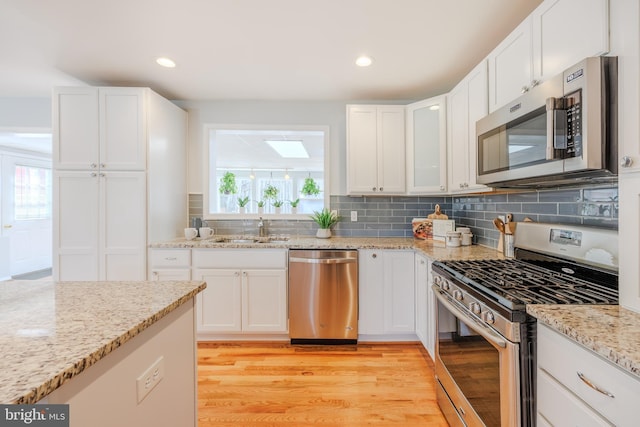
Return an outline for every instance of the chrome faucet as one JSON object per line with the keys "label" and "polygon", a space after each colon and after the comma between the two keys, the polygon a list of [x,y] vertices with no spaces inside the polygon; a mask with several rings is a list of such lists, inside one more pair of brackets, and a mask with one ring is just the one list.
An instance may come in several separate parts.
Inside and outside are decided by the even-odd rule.
{"label": "chrome faucet", "polygon": [[262,217],[259,217],[258,227],[259,237],[264,237],[267,235],[266,231],[266,227]]}

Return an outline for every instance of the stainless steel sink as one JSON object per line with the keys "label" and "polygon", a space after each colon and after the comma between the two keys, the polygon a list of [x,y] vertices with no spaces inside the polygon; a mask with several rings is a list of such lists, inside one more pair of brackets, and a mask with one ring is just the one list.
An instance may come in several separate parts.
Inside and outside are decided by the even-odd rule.
{"label": "stainless steel sink", "polygon": [[236,239],[225,239],[224,241],[228,243],[255,243],[259,241],[256,239],[242,238],[238,238]]}

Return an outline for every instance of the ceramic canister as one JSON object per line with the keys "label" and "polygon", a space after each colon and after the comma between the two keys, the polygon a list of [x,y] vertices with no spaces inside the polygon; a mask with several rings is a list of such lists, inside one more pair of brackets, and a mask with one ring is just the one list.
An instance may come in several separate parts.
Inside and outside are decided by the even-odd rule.
{"label": "ceramic canister", "polygon": [[446,246],[451,247],[457,247],[461,246],[461,233],[457,231],[450,231],[446,232]]}

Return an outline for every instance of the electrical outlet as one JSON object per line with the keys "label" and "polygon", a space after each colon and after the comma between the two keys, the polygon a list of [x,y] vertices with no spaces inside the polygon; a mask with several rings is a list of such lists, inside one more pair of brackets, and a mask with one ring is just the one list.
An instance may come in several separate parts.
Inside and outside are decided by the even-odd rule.
{"label": "electrical outlet", "polygon": [[357,222],[358,218],[357,211],[351,211],[350,216],[351,214],[351,221],[353,222]]}
{"label": "electrical outlet", "polygon": [[332,215],[336,216],[338,215],[338,211],[336,210],[332,210],[331,213]]}
{"label": "electrical outlet", "polygon": [[154,362],[147,370],[136,379],[137,397],[137,402],[140,403],[164,377],[164,360],[162,356]]}

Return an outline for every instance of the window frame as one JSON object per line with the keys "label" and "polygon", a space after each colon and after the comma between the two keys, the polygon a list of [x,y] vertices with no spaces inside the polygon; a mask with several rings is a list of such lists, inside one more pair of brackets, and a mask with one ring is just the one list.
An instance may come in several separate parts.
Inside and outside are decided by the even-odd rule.
{"label": "window frame", "polygon": [[321,131],[324,133],[323,172],[323,177],[324,185],[322,191],[323,206],[328,209],[330,208],[330,192],[331,188],[330,171],[330,126],[326,125],[266,125],[244,124],[205,124],[203,127],[202,174],[203,186],[203,214],[202,216],[204,220],[218,220],[235,219],[239,220],[248,219],[255,219],[259,217],[271,219],[284,219],[307,220],[312,221],[310,217],[310,213],[282,213],[278,214],[274,213],[246,213],[242,214],[238,212],[226,213],[209,212],[210,192],[211,191],[210,184],[216,180],[211,181],[210,172],[211,174],[210,166],[213,154],[210,149],[210,134],[212,131],[225,130],[253,130],[257,131],[264,130]]}

